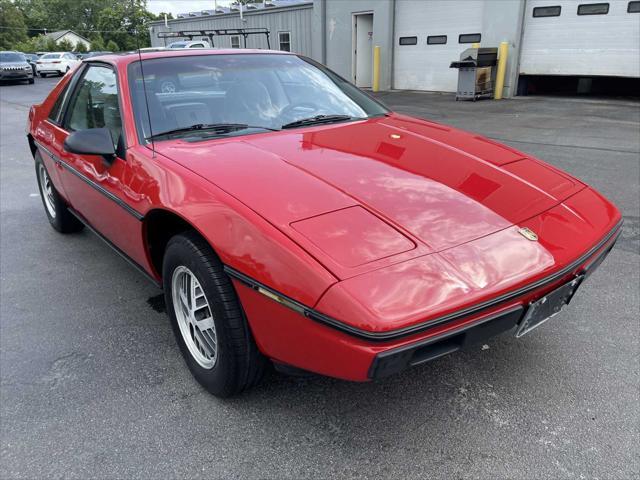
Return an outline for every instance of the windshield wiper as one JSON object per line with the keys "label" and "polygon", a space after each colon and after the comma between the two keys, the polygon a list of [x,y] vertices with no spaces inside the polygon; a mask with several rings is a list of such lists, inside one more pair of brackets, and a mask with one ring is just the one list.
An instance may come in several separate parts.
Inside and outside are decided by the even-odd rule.
{"label": "windshield wiper", "polygon": [[163,136],[200,131],[213,131],[220,134],[227,133],[234,131],[249,129],[260,129],[274,131],[278,131],[278,129],[262,126],[256,126],[239,123],[225,123],[207,124],[199,123],[187,127],[183,127],[172,129],[154,134],[146,137],[147,140]]}
{"label": "windshield wiper", "polygon": [[347,115],[340,115],[335,114],[331,115],[318,115],[311,117],[298,120],[285,124],[281,126],[282,129],[286,129],[318,124],[331,123],[352,120],[361,120],[367,118],[354,117]]}

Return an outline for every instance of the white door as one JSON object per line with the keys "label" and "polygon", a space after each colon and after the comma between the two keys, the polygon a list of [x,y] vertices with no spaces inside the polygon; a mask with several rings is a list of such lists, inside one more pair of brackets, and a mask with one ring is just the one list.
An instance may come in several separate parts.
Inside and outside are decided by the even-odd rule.
{"label": "white door", "polygon": [[395,19],[393,85],[396,89],[443,91],[453,92],[457,89],[457,70],[448,68],[451,62],[459,59],[460,53],[471,46],[481,35],[483,7],[483,0],[396,0]]}
{"label": "white door", "polygon": [[356,86],[360,87],[369,88],[372,86],[373,43],[373,14],[358,14],[354,16],[354,35],[355,39],[354,60],[354,78]]}
{"label": "white door", "polygon": [[521,74],[538,75],[611,76],[640,77],[640,15],[638,2],[626,0],[613,0],[595,3],[587,0],[527,0],[525,12],[523,39],[519,70]]}

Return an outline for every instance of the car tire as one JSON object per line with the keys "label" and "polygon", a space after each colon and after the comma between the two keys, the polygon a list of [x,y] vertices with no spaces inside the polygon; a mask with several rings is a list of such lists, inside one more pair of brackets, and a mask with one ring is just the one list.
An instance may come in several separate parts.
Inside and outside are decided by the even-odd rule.
{"label": "car tire", "polygon": [[163,260],[163,285],[167,309],[178,345],[190,371],[199,383],[213,395],[224,398],[237,394],[257,384],[263,376],[266,360],[258,349],[231,281],[224,271],[222,263],[207,242],[195,232],[187,232],[173,237],[168,243]]}
{"label": "car tire", "polygon": [[39,72],[39,76],[42,78],[44,78],[48,75],[46,74],[41,72],[40,74]]}
{"label": "car tire", "polygon": [[61,233],[73,233],[82,230],[84,226],[69,210],[67,205],[63,198],[58,193],[50,179],[48,172],[39,152],[35,153],[35,166],[38,185],[41,198],[48,221],[55,230]]}
{"label": "car tire", "polygon": [[28,84],[34,84],[34,80],[35,79],[32,78],[28,79]]}

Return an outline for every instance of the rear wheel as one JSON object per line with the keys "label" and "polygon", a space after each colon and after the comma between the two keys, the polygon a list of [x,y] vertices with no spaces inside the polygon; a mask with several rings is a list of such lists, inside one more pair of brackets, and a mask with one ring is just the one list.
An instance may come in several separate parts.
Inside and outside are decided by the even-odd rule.
{"label": "rear wheel", "polygon": [[41,78],[45,78],[47,75],[46,73],[40,72],[39,74]]}
{"label": "rear wheel", "polygon": [[221,398],[237,394],[254,385],[261,379],[266,361],[258,350],[229,277],[225,274],[222,264],[206,241],[194,232],[188,232],[174,237],[168,243],[163,262],[163,280],[166,303],[176,340],[189,369],[201,385],[211,393]]}
{"label": "rear wheel", "polygon": [[39,152],[35,153],[35,167],[40,194],[48,221],[54,229],[61,233],[70,233],[79,231],[83,229],[83,225],[69,210],[65,202],[58,193],[50,179],[48,172]]}

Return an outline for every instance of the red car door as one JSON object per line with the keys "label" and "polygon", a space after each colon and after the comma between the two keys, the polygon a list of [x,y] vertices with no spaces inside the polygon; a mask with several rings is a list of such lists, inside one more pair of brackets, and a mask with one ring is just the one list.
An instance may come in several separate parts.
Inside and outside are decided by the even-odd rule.
{"label": "red car door", "polygon": [[[89,64],[83,72],[69,99],[61,127],[57,132],[60,137],[57,142],[61,176],[64,189],[72,206],[94,230],[118,249],[140,265],[145,265],[144,252],[139,248],[142,228],[141,222],[142,214],[128,204],[126,195],[127,187],[123,180],[127,178],[128,169],[117,79],[115,68],[105,64]],[[110,130],[117,153],[116,158],[106,159],[100,156],[75,154],[67,151],[62,147],[65,137],[78,130],[104,127]]]}

